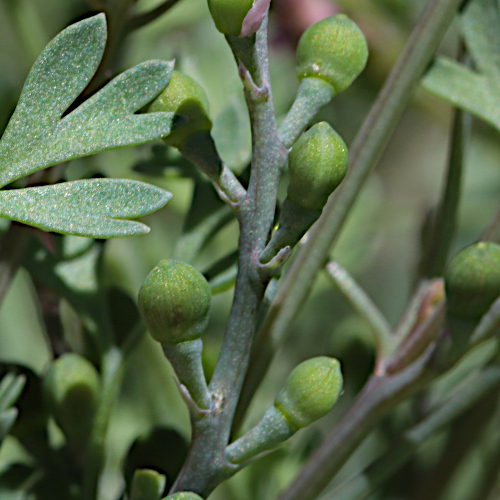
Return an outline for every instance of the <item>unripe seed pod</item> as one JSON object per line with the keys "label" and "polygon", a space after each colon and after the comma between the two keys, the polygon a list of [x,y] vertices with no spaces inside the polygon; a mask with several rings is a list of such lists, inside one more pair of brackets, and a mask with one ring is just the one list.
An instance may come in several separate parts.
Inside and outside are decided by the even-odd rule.
{"label": "unripe seed pod", "polygon": [[154,339],[164,345],[173,345],[190,340],[198,339],[208,324],[208,318],[211,302],[211,291],[207,281],[201,273],[191,266],[183,262],[172,260],[162,260],[148,275],[139,292],[139,308],[149,330]]}
{"label": "unripe seed pod", "polygon": [[239,36],[242,30],[243,21],[253,4],[253,0],[208,0],[208,5],[213,19],[217,29],[223,34],[228,35]]}
{"label": "unripe seed pod", "polygon": [[190,492],[180,492],[168,496],[163,499],[164,500],[203,500],[201,497],[194,493]]}
{"label": "unripe seed pod", "polygon": [[294,145],[289,156],[289,167],[290,179],[288,187],[288,196],[297,206],[309,210],[321,210],[326,203],[329,196],[338,186],[346,175],[348,164],[348,152],[347,147],[342,139],[327,122],[320,122],[301,135]]}
{"label": "unripe seed pod", "polygon": [[165,489],[166,483],[166,477],[154,470],[146,469],[138,469],[134,473],[130,495],[130,500],[160,500],[161,497]]}
{"label": "unripe seed pod", "polygon": [[333,358],[325,357],[316,357],[301,363],[294,369],[288,378],[283,389],[279,392],[273,405],[283,414],[294,431],[307,426],[328,413],[335,404],[342,390],[343,382],[339,361]]}
{"label": "unripe seed pod", "polygon": [[100,394],[100,382],[98,373],[94,366],[84,358],[74,353],[67,353],[55,360],[50,367],[43,381],[43,390],[46,403],[56,422],[69,440],[79,446],[85,445],[89,437]]}
{"label": "unripe seed pod", "polygon": [[173,71],[171,79],[168,85],[165,89],[153,102],[148,111],[151,112],[173,112],[187,119],[187,121],[174,122],[172,132],[162,140],[170,146],[177,147],[188,137],[196,133],[203,131],[210,131],[212,127],[212,123],[209,117],[209,108],[208,99],[204,90],[194,79],[178,71]]}
{"label": "unripe seed pod", "polygon": [[296,60],[296,70],[299,80],[309,77],[314,77],[322,79],[331,85],[337,94],[349,87],[362,71],[366,64],[368,56],[368,50],[365,38],[358,26],[344,14],[339,14],[327,18],[312,25],[304,32],[298,44]]}
{"label": "unripe seed pod", "polygon": [[445,284],[447,300],[447,312],[457,317],[466,319],[477,320],[485,313],[500,294],[500,245],[490,242],[479,242],[466,247],[453,257],[445,273]]}

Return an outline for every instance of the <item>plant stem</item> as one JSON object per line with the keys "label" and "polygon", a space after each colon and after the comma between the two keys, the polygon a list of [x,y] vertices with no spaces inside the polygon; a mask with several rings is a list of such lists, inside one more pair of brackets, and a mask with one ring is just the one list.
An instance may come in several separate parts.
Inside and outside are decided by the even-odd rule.
{"label": "plant stem", "polygon": [[397,404],[431,382],[438,375],[425,368],[432,351],[428,351],[412,365],[403,371],[391,376],[381,376],[373,375],[369,380],[353,404],[327,435],[320,446],[309,459],[296,478],[285,492],[281,494],[278,500],[312,500],[316,498],[340,469],[357,447],[379,422],[381,418]]}
{"label": "plant stem", "polygon": [[351,306],[369,325],[374,337],[376,345],[378,362],[380,362],[384,359],[391,353],[395,346],[395,340],[391,333],[391,329],[387,321],[383,315],[364,291],[347,272],[347,271],[336,262],[331,261],[326,267],[327,274],[331,279],[344,298],[348,301]]}
{"label": "plant stem", "polygon": [[31,237],[32,230],[25,226],[12,222],[2,239],[0,249],[0,304],[2,303],[9,288],[18,270]]}
{"label": "plant stem", "polygon": [[181,0],[165,0],[164,2],[151,10],[134,16],[131,18],[126,29],[129,32],[131,32],[142,27],[147,24],[155,20],[165,13],[177,4]]}
{"label": "plant stem", "polygon": [[101,395],[94,422],[90,442],[88,447],[84,473],[83,500],[99,500],[99,495],[98,486],[99,478],[103,468],[105,460],[106,442],[106,437],[110,419],[113,411],[119,391],[124,370],[124,363],[123,354],[119,348],[111,347],[108,351],[103,354],[101,376]]}
{"label": "plant stem", "polygon": [[240,226],[239,259],[238,273],[234,298],[221,350],[209,388],[214,401],[212,410],[192,419],[193,437],[189,455],[170,493],[187,489],[206,497],[219,482],[233,474],[238,469],[226,460],[224,453],[228,443],[231,426],[247,366],[259,311],[268,280],[261,277],[257,260],[265,245],[273,220],[280,168],[286,159],[286,153],[279,140],[275,120],[269,73],[267,46],[267,19],[255,36],[244,39],[228,36],[228,41],[238,62],[251,122],[253,148],[251,173],[248,189],[244,199],[238,206],[237,213]]}
{"label": "plant stem", "polygon": [[304,78],[301,82],[293,105],[279,129],[279,137],[285,147],[290,148],[321,108],[331,101],[334,91],[333,87],[329,84],[321,79],[312,77],[313,78]]}
{"label": "plant stem", "polygon": [[[350,168],[346,178],[340,187],[330,198],[323,211],[322,215],[310,231],[308,240],[300,250],[286,275],[282,280],[274,301],[262,326],[262,336],[274,339],[275,344],[282,342],[311,290],[317,272],[325,263],[331,247],[336,240],[348,214],[369,174],[384,149],[413,93],[426,66],[429,62],[463,0],[430,0],[409,39],[406,46],[393,69],[359,132],[350,150]],[[257,374],[248,372],[254,383],[257,377],[263,378],[269,365],[255,364],[261,372]]]}
{"label": "plant stem", "polygon": [[421,275],[430,278],[442,276],[447,260],[455,229],[461,191],[462,177],[465,149],[469,130],[467,117],[465,113],[457,109],[454,114],[451,130],[451,139],[446,180],[433,222],[431,241],[421,266]]}

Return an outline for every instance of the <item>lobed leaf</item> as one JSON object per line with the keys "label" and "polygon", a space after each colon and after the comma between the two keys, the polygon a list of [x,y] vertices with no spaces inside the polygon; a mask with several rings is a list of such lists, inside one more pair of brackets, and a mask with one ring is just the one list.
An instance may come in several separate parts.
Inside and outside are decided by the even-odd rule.
{"label": "lobed leaf", "polygon": [[152,185],[133,180],[113,179],[90,179],[63,183],[54,185],[24,189],[0,191],[0,217],[4,217],[49,231],[98,238],[109,238],[148,233],[149,229],[145,224],[127,219],[141,216],[157,210],[165,205],[171,197],[170,193]]}
{"label": "lobed leaf", "polygon": [[51,41],[36,61],[28,77],[16,109],[0,142],[0,187],[18,178],[50,166],[76,158],[115,148],[140,144],[169,135],[173,113],[133,114],[153,98],[168,84],[173,68],[173,62],[151,61],[140,64],[117,77],[89,100],[61,119],[64,113],[90,81],[102,57],[106,38],[106,22],[103,13],[68,27]]}

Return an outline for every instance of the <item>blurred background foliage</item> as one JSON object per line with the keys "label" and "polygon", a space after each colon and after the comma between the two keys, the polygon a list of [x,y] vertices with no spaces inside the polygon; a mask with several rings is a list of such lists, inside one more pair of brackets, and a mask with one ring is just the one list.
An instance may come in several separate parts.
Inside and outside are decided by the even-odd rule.
{"label": "blurred background foliage", "polygon": [[[393,325],[398,321],[414,286],[426,218],[437,200],[446,164],[451,107],[419,90],[355,207],[332,255],[361,283]],[[246,426],[253,425],[270,403],[291,369],[304,359],[321,354],[335,356],[342,362],[346,386],[344,395],[332,414],[297,435],[285,447],[256,463],[216,490],[214,500],[271,499],[292,477],[339,413],[351,402],[372,369],[373,345],[366,325],[348,307],[324,276],[320,277],[294,328],[289,343],[280,350],[251,408]],[[318,119],[329,121],[349,145],[387,75],[425,3],[421,0],[273,0],[270,25],[271,65],[276,112],[282,118],[293,101],[298,82],[294,73],[294,50],[300,34],[314,21],[340,11],[349,14],[360,26],[368,40],[371,55],[366,70],[353,86],[322,110]],[[176,67],[196,79],[207,90],[214,122],[214,135],[223,159],[237,173],[243,172],[250,158],[250,134],[241,85],[229,48],[211,20],[205,0],[182,0],[170,12],[129,35],[121,48],[117,69],[123,70],[147,59],[176,59]],[[104,484],[111,497],[121,488],[120,470],[124,467],[127,476],[136,465],[154,467],[173,476],[182,459],[189,436],[189,418],[173,382],[173,374],[158,345],[146,336],[138,345],[129,362],[120,398],[114,412],[109,438],[110,450]],[[63,176],[69,180],[97,175],[144,180],[165,188],[175,196],[165,209],[145,219],[153,230],[146,236],[112,240],[105,244],[104,284],[122,291],[135,301],[141,282],[160,259],[171,257],[190,205],[193,188],[189,167],[177,152],[159,143],[109,152],[71,162],[65,169]],[[99,8],[98,1],[71,0],[0,0],[0,128],[4,127],[12,113],[31,64],[51,38],[68,25]],[[0,361],[22,365],[40,375],[53,357],[43,316],[46,310],[27,272],[20,270],[0,312]],[[500,190],[500,143],[497,131],[473,121],[454,251],[477,239],[495,211]],[[353,456],[343,476],[384,449],[399,428],[406,426],[415,416],[408,406],[400,408]],[[232,288],[215,296],[205,343],[205,363],[209,374],[215,363],[232,297]],[[411,489],[411,470],[428,470],[433,452],[441,446],[439,437],[403,471],[378,498],[421,498],[418,487]],[[217,234],[193,264],[203,272],[223,256],[237,249],[237,224],[233,221]],[[11,462],[30,463],[30,454],[12,436],[5,441],[0,454],[1,467]],[[67,335],[78,328],[76,314],[68,303],[53,297]],[[453,57],[459,44],[456,27],[446,37],[440,50]],[[156,7],[158,0],[139,0],[136,6],[138,13]],[[461,481],[470,481],[474,466],[464,467]],[[462,499],[459,482],[446,498]],[[58,440],[56,428],[51,438]]]}

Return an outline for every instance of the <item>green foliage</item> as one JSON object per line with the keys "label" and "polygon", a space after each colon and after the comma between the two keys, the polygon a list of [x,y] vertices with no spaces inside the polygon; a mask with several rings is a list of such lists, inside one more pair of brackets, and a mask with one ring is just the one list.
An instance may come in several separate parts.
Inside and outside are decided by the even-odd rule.
{"label": "green foliage", "polygon": [[[79,107],[62,117],[88,83],[95,72],[102,57],[106,39],[106,22],[102,14],[68,27],[52,41],[37,59],[29,75],[15,111],[0,141],[0,187],[14,180],[58,163],[110,149],[144,143],[168,134],[170,130],[172,115],[163,114],[139,115],[133,114],[158,94],[168,83],[173,67],[172,63],[153,61],[141,64],[119,76]],[[82,210],[77,194],[80,190],[80,198],[87,198],[93,191],[96,196],[99,183],[92,185],[85,182],[62,187],[49,186],[40,190],[26,190],[21,193],[2,192],[0,204],[3,216],[54,231],[102,238],[141,233],[146,228],[138,223],[113,221],[102,224],[87,214],[72,226],[65,213],[58,219],[46,214],[57,206],[62,215],[67,209],[74,214]],[[136,217],[158,209],[168,201],[169,194],[156,192],[157,201],[147,205],[143,211],[137,203],[131,210],[108,209],[95,216]],[[104,199],[110,195],[110,191],[123,192],[127,184],[117,183],[115,189],[103,190]],[[142,186],[138,199],[150,194]],[[24,205],[17,209],[16,204]]]}
{"label": "green foliage", "polygon": [[[420,19],[421,1],[333,2],[270,0],[165,0],[150,9],[136,0],[0,1],[0,120],[9,122],[0,142],[0,301],[4,300],[0,323],[0,499],[14,500],[311,500],[319,498],[404,498],[410,482],[414,498],[487,499],[497,491],[500,438],[495,407],[500,388],[498,360],[500,215],[492,216],[500,183],[495,165],[500,157],[497,138],[474,122],[471,135],[466,116],[458,112],[449,131],[431,117],[446,106],[419,93],[390,148],[381,155],[423,76],[424,87],[499,128],[500,8],[499,0],[429,0]],[[435,56],[444,34],[458,12],[466,45],[458,61]],[[368,55],[366,33],[372,56],[360,83],[338,97],[363,72]],[[164,206],[172,196],[164,187],[175,193],[166,210],[147,218],[153,232],[140,219]],[[444,157],[449,157],[444,186],[437,192]],[[455,38],[445,37],[442,47],[452,55]],[[177,59],[175,63],[147,59],[156,55]],[[315,275],[325,270],[335,288]],[[285,373],[292,373],[272,403]],[[141,236],[109,242],[101,240],[130,235]],[[349,474],[336,476],[348,461]],[[463,247],[446,268],[448,256]],[[479,472],[467,465],[472,456]]]}
{"label": "green foliage", "polygon": [[423,87],[430,92],[460,108],[472,113],[500,130],[500,111],[497,104],[500,85],[500,36],[498,28],[500,24],[500,6],[496,0],[472,0],[467,5],[462,16],[462,29],[468,50],[475,63],[476,70],[445,57],[438,57],[434,64],[422,81]]}

